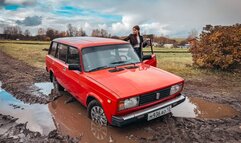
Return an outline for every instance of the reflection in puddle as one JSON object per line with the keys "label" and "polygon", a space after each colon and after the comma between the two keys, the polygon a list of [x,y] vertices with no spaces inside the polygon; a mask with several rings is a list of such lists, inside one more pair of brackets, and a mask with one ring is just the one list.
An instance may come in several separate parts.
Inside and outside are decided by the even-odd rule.
{"label": "reflection in puddle", "polygon": [[0,91],[2,91],[1,86],[2,88],[2,82],[0,80]]}
{"label": "reflection in puddle", "polygon": [[38,91],[45,95],[50,95],[53,88],[54,88],[53,83],[49,82],[42,82],[38,83],[35,83],[34,85],[41,90]]}
{"label": "reflection in puddle", "polygon": [[72,137],[78,137],[82,136],[81,138],[81,142],[85,142],[92,143],[96,142],[101,143],[113,142],[128,143],[136,142],[135,141],[128,138],[130,135],[135,136],[146,138],[151,135],[145,131],[143,126],[138,127],[138,126],[127,127],[121,128],[108,126],[106,127],[102,127],[94,123],[87,117],[87,113],[86,108],[83,107],[80,103],[76,102],[74,102],[70,104],[64,104],[64,102],[70,97],[66,96],[62,96],[53,102],[49,104],[49,109],[53,115],[59,131],[65,135],[69,135]]}
{"label": "reflection in puddle", "polygon": [[227,106],[229,105],[215,103],[200,99],[201,98],[194,97],[190,97],[185,99],[187,100],[183,103],[177,106],[172,109],[173,116],[180,117],[200,118],[210,118],[215,119],[233,117],[238,114],[240,113],[232,108],[233,107]]}
{"label": "reflection in puddle", "polygon": [[[151,136],[150,132],[149,132],[144,128],[151,128],[150,123],[143,122],[139,124],[131,126],[128,126],[121,128],[109,126],[105,127],[102,127],[92,122],[88,117],[86,108],[82,106],[79,102],[71,102],[69,105],[64,103],[69,99],[70,95],[66,92],[61,92],[62,96],[47,105],[33,104],[32,105],[26,104],[16,99],[10,94],[0,88],[0,113],[5,115],[9,115],[19,119],[15,122],[20,123],[24,123],[28,121],[27,128],[33,131],[37,131],[45,135],[51,131],[57,128],[58,131],[64,135],[68,135],[72,137],[81,137],[81,142],[92,143],[96,142],[100,143],[113,142],[128,143],[137,142],[132,137],[138,136],[138,138],[147,138]],[[234,109],[226,105],[208,102],[204,100],[197,98],[187,98],[185,102],[172,109],[173,115],[177,117],[205,118],[219,118],[232,117],[238,114]],[[53,96],[54,92],[52,83],[48,82],[42,83],[35,83],[34,86],[38,87],[40,92],[44,94],[49,96]],[[153,122],[154,126],[156,124]],[[0,86],[1,88],[1,81]]]}
{"label": "reflection in puddle", "polygon": [[15,122],[19,123],[23,123],[28,122],[27,127],[29,129],[32,131],[37,131],[41,133],[42,134],[46,135],[51,131],[55,129],[55,126],[50,112],[47,105],[33,104],[32,105],[26,104],[19,100],[18,100],[10,94],[7,92],[3,90],[1,90],[0,93],[0,113],[4,115],[9,115],[15,118],[20,118]]}

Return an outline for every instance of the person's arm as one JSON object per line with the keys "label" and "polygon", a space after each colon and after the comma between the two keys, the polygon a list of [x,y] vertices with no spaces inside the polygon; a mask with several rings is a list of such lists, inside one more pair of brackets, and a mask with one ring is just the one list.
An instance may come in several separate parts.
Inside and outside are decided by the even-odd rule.
{"label": "person's arm", "polygon": [[144,48],[148,45],[148,41],[144,41],[142,44],[143,48]]}
{"label": "person's arm", "polygon": [[145,48],[148,44],[146,40],[145,42],[143,36],[140,36],[141,40],[142,44],[141,42],[143,48]]}
{"label": "person's arm", "polygon": [[123,39],[125,41],[131,40],[130,39],[130,34],[129,36]]}

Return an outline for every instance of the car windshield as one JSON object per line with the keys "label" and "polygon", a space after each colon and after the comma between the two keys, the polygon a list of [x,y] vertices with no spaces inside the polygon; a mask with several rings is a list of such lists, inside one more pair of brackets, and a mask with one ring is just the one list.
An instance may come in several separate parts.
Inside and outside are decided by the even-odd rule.
{"label": "car windshield", "polygon": [[130,44],[123,44],[119,45],[108,45],[95,47],[91,47],[85,48],[82,50],[84,69],[87,72],[98,70],[106,68],[114,67],[122,65],[138,63],[140,62],[140,60],[138,56],[133,49]]}

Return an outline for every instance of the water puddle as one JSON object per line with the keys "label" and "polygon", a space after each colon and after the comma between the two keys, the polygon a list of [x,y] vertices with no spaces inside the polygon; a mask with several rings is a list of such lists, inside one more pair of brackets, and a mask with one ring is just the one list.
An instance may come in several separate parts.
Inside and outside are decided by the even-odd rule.
{"label": "water puddle", "polygon": [[177,106],[172,109],[173,116],[180,117],[199,118],[203,118],[216,119],[233,117],[240,114],[239,112],[234,109],[230,106],[223,104],[215,103],[211,102],[195,97],[190,97],[186,99],[186,101],[181,104]]}
{"label": "water puddle", "polygon": [[[150,132],[145,129],[150,127],[151,122],[143,122],[139,124],[132,125],[121,128],[109,126],[105,127],[102,127],[92,122],[88,117],[86,108],[78,102],[72,102],[66,105],[65,103],[70,97],[69,93],[65,92],[61,92],[62,96],[47,105],[33,104],[32,105],[26,104],[16,99],[10,94],[0,88],[0,113],[5,115],[9,115],[19,119],[15,122],[20,123],[24,123],[28,121],[27,128],[33,131],[37,131],[45,135],[46,135],[51,131],[55,129],[64,135],[68,135],[72,137],[81,137],[81,142],[89,143],[96,142],[100,143],[113,142],[123,142],[127,143],[138,142],[132,137],[138,136],[138,138],[147,138],[151,136]],[[204,118],[221,118],[232,117],[240,113],[229,106],[210,102],[197,98],[187,98],[185,102],[172,109],[173,115],[177,117]],[[37,90],[45,95],[50,96],[54,94],[53,89],[52,83],[46,82],[42,83],[35,83],[34,85],[40,90]],[[1,88],[1,81],[0,86]]]}
{"label": "water puddle", "polygon": [[36,83],[33,85],[40,89],[39,92],[40,92],[45,95],[50,95],[53,89],[54,88],[53,83],[49,82],[39,82],[41,83]]}
{"label": "water puddle", "polygon": [[51,113],[49,112],[48,105],[32,104],[33,105],[23,103],[22,101],[18,100],[10,94],[4,90],[0,88],[0,113],[4,115],[9,115],[15,118],[18,118],[17,123],[24,123],[28,122],[27,127],[29,130],[33,131],[37,131],[44,135],[46,135],[51,131],[55,129],[55,125],[53,121]]}
{"label": "water puddle", "polygon": [[0,91],[2,91],[2,87],[1,89],[2,85],[2,82],[0,80]]}
{"label": "water puddle", "polygon": [[82,136],[81,138],[81,142],[92,143],[96,142],[101,143],[115,142],[128,143],[136,142],[137,141],[131,139],[131,136],[136,136],[146,138],[151,135],[145,131],[143,125],[138,127],[138,126],[127,127],[121,128],[108,126],[106,127],[102,127],[94,123],[88,118],[86,108],[83,107],[80,103],[76,102],[74,102],[70,104],[64,104],[65,101],[68,100],[69,96],[61,96],[61,97],[49,104],[49,109],[53,115],[54,118],[57,125],[57,129],[62,133],[66,135],[70,135],[72,137],[78,137]]}

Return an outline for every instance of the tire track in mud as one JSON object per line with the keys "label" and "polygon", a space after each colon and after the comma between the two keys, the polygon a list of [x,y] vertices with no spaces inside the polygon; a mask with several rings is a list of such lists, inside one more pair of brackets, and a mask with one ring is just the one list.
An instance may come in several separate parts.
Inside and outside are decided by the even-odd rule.
{"label": "tire track in mud", "polygon": [[[141,126],[145,132],[151,133],[151,136],[145,138],[130,135],[130,138],[142,143],[151,142],[151,143],[158,142],[241,142],[241,119],[240,115],[232,118],[218,119],[206,120],[208,119],[201,119],[173,117],[166,116],[162,118],[154,120],[148,123],[141,123],[133,126]],[[0,80],[3,83],[2,88],[9,92],[18,99],[26,103],[32,104],[35,103],[45,104],[49,102],[49,98],[43,95],[38,96],[33,93],[39,90],[32,85],[36,82],[41,82],[48,81],[48,75],[45,70],[32,67],[18,60],[11,57],[0,51]],[[9,126],[9,129],[4,134],[0,135],[0,141],[9,142],[17,142],[21,141],[28,142],[34,142],[38,141],[47,142],[78,142],[80,139],[73,139],[68,136],[61,136],[57,130],[50,132],[48,136],[42,136],[40,133],[31,131],[26,128],[26,124],[17,124],[15,119],[6,115],[0,115],[0,129],[4,126]],[[212,96],[207,100],[223,102],[231,99],[230,105],[234,103],[237,105],[231,105],[240,111],[240,98],[228,97]],[[192,86],[193,82],[186,83],[187,88],[186,92],[187,95],[207,98],[207,96],[202,96],[203,93],[200,88],[198,95],[196,89],[192,89],[193,87],[197,88],[199,85]],[[228,102],[224,103],[228,105]]]}
{"label": "tire track in mud", "polygon": [[32,86],[35,82],[47,81],[48,77],[47,73],[44,69],[40,69],[33,67],[30,66],[26,64],[25,63],[11,57],[4,53],[0,51],[0,67],[1,65],[0,72],[0,80],[2,83],[2,88],[4,89],[13,95],[18,99],[26,103],[34,104],[35,103],[44,104],[48,103],[48,98],[44,95],[40,93],[37,93],[41,95],[39,96],[33,95],[33,92],[38,90],[36,87]]}
{"label": "tire track in mud", "polygon": [[[45,70],[32,67],[19,60],[15,59],[0,51],[0,80],[2,83],[1,88],[12,94],[16,98],[21,101],[25,103],[32,104],[38,103],[39,104],[46,104],[52,100],[45,95],[38,91],[39,89],[32,85],[36,82],[48,81],[48,75]],[[31,131],[26,127],[28,123],[15,123],[19,119],[9,116],[11,115],[4,115],[0,114],[0,131],[4,133],[0,135],[0,142],[9,142],[13,143],[24,142],[66,142],[75,143],[79,142],[80,138],[70,138],[72,137],[62,135],[56,130],[51,131],[48,135],[42,135],[38,132]]]}

